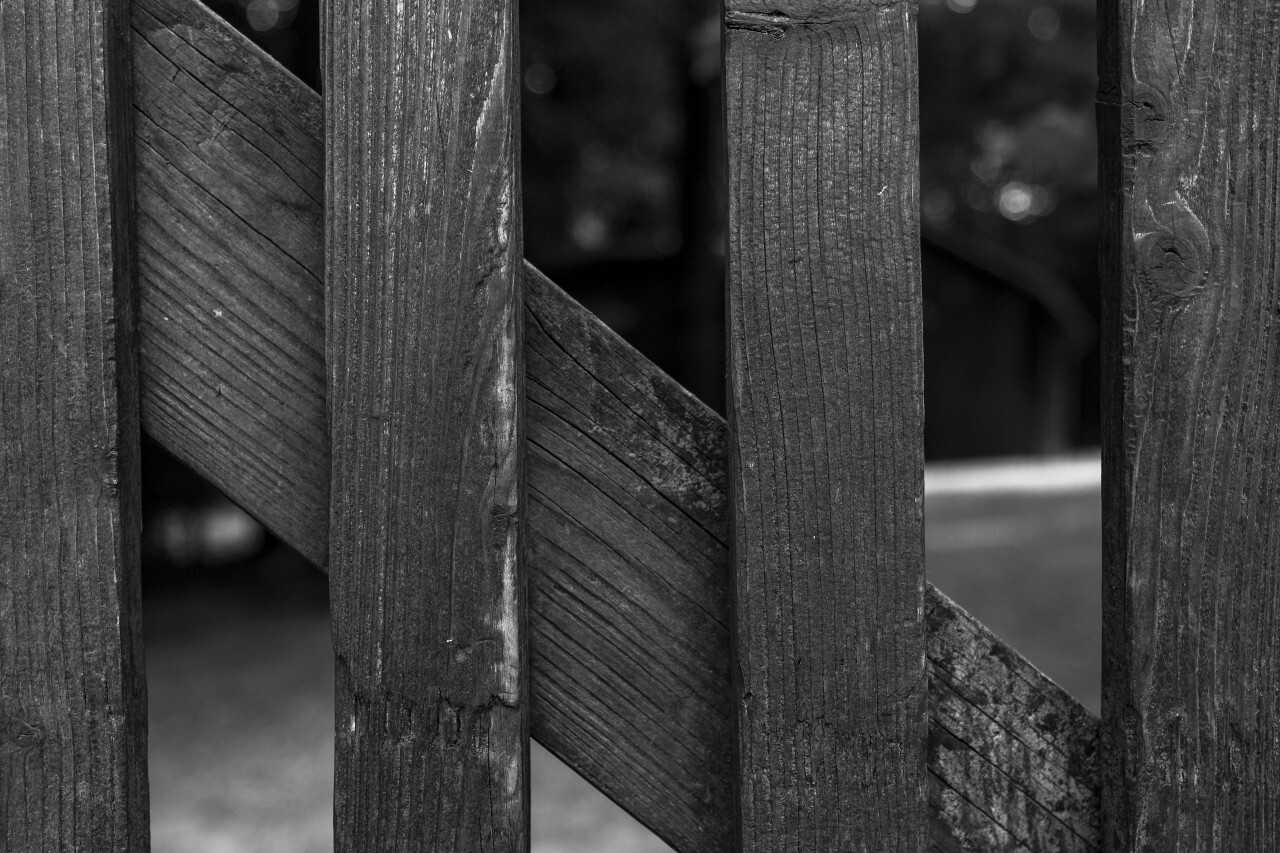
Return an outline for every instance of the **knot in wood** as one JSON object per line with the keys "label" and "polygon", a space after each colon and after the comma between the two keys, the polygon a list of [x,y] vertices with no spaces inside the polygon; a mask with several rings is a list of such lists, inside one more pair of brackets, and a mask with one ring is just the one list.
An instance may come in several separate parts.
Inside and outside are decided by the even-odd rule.
{"label": "knot in wood", "polygon": [[1207,272],[1205,261],[1194,242],[1168,230],[1162,229],[1141,234],[1138,238],[1136,248],[1137,271],[1140,280],[1149,297],[1156,301],[1182,300],[1188,298],[1203,285]]}
{"label": "knot in wood", "polygon": [[44,738],[42,729],[38,726],[24,720],[19,716],[11,715],[0,710],[0,758],[23,754],[39,746]]}
{"label": "knot in wood", "polygon": [[1134,90],[1133,97],[1128,104],[1132,114],[1131,144],[1136,148],[1148,148],[1157,144],[1169,133],[1169,101],[1166,95],[1154,88],[1144,85],[1137,85]]}

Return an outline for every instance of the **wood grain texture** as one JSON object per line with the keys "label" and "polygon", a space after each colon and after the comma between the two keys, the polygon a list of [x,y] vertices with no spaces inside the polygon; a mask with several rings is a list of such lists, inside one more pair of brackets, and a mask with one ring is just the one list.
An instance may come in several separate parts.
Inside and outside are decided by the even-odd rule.
{"label": "wood grain texture", "polygon": [[0,3],[0,851],[146,851],[149,837],[146,767],[146,700],[140,636],[138,398],[134,319],[133,201],[130,149],[129,52],[125,3],[23,2]]}
{"label": "wood grain texture", "polygon": [[530,272],[527,285],[527,343],[534,737],[680,851],[730,849],[732,841],[732,744],[729,672],[726,480],[723,420],[648,362],[542,276]]}
{"label": "wood grain texture", "polygon": [[376,850],[527,851],[529,846],[528,640],[522,534],[524,433],[523,420],[522,261],[515,6],[506,0],[398,0],[394,3],[335,0],[324,7],[326,356],[331,449],[329,567],[336,661],[335,850],[355,852]]}
{"label": "wood grain texture", "polygon": [[1098,719],[948,598],[930,586],[926,599],[930,706],[929,755],[932,849],[940,851],[1097,851],[1099,838]]}
{"label": "wood grain texture", "polygon": [[1105,849],[1119,851],[1260,851],[1274,849],[1280,834],[1280,590],[1277,586],[1280,539],[1280,333],[1277,249],[1280,149],[1280,20],[1276,4],[1260,0],[1154,0],[1100,5],[1100,131],[1104,209],[1104,473],[1103,796]]}
{"label": "wood grain texture", "polygon": [[[538,739],[681,852],[732,849],[732,708],[729,700],[728,487],[724,422],[526,263],[525,298],[532,733]],[[195,2],[143,0],[153,12],[147,39],[135,39],[139,112],[162,109],[156,102],[182,98],[184,81],[203,83],[217,95],[189,105],[189,120],[158,126],[183,140],[145,157],[139,142],[144,427],[323,569],[327,531],[328,461],[323,384],[320,202],[292,188],[319,185],[319,99]],[[1080,706],[929,586],[929,657],[936,701],[932,716],[952,715],[947,743],[930,747],[930,776],[936,850],[1019,850],[1018,826],[1039,827],[1051,813],[1089,839],[1097,820],[1094,724]],[[216,158],[210,171],[189,154],[202,145],[236,145],[240,160]],[[1022,814],[1005,806],[1012,789],[1045,806]],[[1059,766],[1084,794],[1055,806],[1065,786]],[[293,391],[285,397],[263,392],[264,375]],[[275,145],[315,153],[313,161],[276,153]],[[168,305],[195,306],[195,311],[162,311]],[[940,694],[936,678],[953,687]]]}
{"label": "wood grain texture", "polygon": [[729,405],[734,605],[734,682],[742,850],[923,850],[927,831],[923,501],[923,362],[917,178],[918,155],[914,6],[907,2],[881,6],[849,4],[834,17],[728,13],[725,58],[729,178],[728,275]]}

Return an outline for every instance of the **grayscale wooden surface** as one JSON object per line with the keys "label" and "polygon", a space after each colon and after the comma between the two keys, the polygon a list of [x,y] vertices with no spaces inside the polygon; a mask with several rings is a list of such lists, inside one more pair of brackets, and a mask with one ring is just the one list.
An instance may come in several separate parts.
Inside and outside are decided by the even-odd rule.
{"label": "grayscale wooden surface", "polygon": [[73,850],[146,851],[148,844],[148,796],[146,778],[146,704],[140,640],[139,579],[138,363],[135,351],[133,233],[127,5],[113,0],[80,3],[19,1],[0,4],[0,337],[0,850],[18,853]]}
{"label": "grayscale wooden surface", "polygon": [[[724,421],[673,382],[526,263],[526,365],[528,400],[528,521],[533,735],[680,851],[731,849],[733,835],[732,722],[729,694],[728,515]],[[156,126],[178,138],[139,163],[144,428],[322,568],[328,526],[324,408],[320,280],[321,207],[300,189],[315,187],[318,163],[245,150],[248,173],[221,166],[209,172],[192,154],[201,144],[273,151],[277,141],[305,133],[319,148],[319,99],[193,0],[143,0],[154,17],[134,21],[151,29],[136,55],[140,77],[154,83],[138,92],[137,112],[157,115],[194,78],[216,91],[208,105],[185,101],[191,118]],[[990,785],[966,771],[954,744],[974,742],[973,756],[1006,761],[1001,774],[1034,799],[1055,798],[1059,783],[1041,785],[1036,742],[999,734],[1013,724],[998,714],[974,713],[962,719],[988,733],[960,731],[950,751],[931,758],[929,782],[972,804],[970,824],[948,824],[954,811],[933,816],[934,838],[965,837],[985,825],[994,836],[1019,818],[1004,811],[1008,785]],[[1023,673],[1044,716],[1025,717],[1036,731],[1060,718],[1081,719],[1084,732],[1097,722],[1001,641],[987,646],[930,650],[931,667],[963,685],[976,658]],[[1095,792],[1094,740],[1063,738],[1064,762],[1083,791]],[[1099,807],[1093,794],[1065,804],[1061,814],[1087,838]],[[192,264],[184,240],[222,244],[217,265]],[[974,631],[936,631],[929,643],[978,643]],[[961,691],[962,700],[980,709],[1005,697],[980,691]],[[263,373],[294,390],[279,399],[262,391]],[[1003,738],[1016,752],[986,751]],[[178,303],[202,308],[189,313],[167,310]],[[927,586],[926,601],[943,602],[942,594]],[[221,56],[215,73],[204,60],[207,55]],[[1027,812],[1038,822],[1053,807]],[[217,393],[189,394],[188,387],[216,389]],[[287,258],[311,260],[289,268]]]}
{"label": "grayscale wooden surface", "polygon": [[[321,98],[221,21],[204,3],[138,0],[133,3],[134,133],[138,194],[139,273],[141,282],[165,280],[169,288],[140,287],[139,324],[142,352],[143,416],[147,430],[161,442],[199,449],[190,464],[226,492],[228,475],[267,527],[291,530],[288,540],[316,562],[327,563],[329,460],[325,408],[323,250],[323,131]],[[217,459],[242,458],[232,474],[216,475]],[[232,373],[253,379],[235,387],[219,377]],[[280,467],[280,453],[290,456],[288,467]],[[195,417],[174,417],[178,411],[191,411]]]}
{"label": "grayscale wooden surface", "polygon": [[732,3],[726,8],[725,67],[729,176],[728,273],[730,526],[734,600],[732,695],[736,715],[739,829],[743,851],[922,850],[926,836],[926,698],[923,525],[923,342],[919,250],[917,84],[913,3]]}
{"label": "grayscale wooden surface", "polygon": [[1156,0],[1100,6],[1100,128],[1103,213],[1104,381],[1103,818],[1106,851],[1270,851],[1280,837],[1280,591],[1276,586],[1280,525],[1280,335],[1277,245],[1280,73],[1280,18],[1268,0]]}
{"label": "grayscale wooden surface", "polygon": [[410,0],[393,4],[335,1],[323,7],[323,67],[325,86],[325,259],[327,398],[331,444],[329,567],[336,664],[335,850],[353,853],[378,850],[523,851],[528,847],[528,649],[520,524],[523,508],[521,234],[515,6],[505,0]]}

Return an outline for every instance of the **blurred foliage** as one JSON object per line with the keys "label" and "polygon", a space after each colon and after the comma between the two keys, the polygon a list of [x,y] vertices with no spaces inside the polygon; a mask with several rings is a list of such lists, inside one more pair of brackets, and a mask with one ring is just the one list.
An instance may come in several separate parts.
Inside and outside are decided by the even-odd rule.
{"label": "blurred foliage", "polygon": [[[1100,410],[1099,357],[1096,335],[1099,301],[1097,254],[1097,151],[1094,118],[1096,84],[1095,0],[922,0],[919,19],[921,150],[921,213],[925,247],[926,391],[930,419],[926,450],[933,455],[1024,452],[1098,443]],[[1062,350],[1045,336],[1080,336],[1080,332],[1052,325],[1029,329],[1013,319],[1007,307],[998,309],[973,276],[947,274],[948,263],[930,263],[930,241],[955,248],[999,278],[998,268],[1028,270],[1059,304],[1075,302],[1094,334],[1092,347],[1061,364]],[[1018,421],[1018,399],[1037,396],[1054,410],[1058,425],[1045,421],[1045,413],[1024,415],[1033,434],[1016,440],[1002,420]],[[1064,395],[1043,387],[1046,381],[1067,382]],[[959,389],[939,388],[937,380],[959,382]],[[991,347],[1004,338],[1007,342],[998,358]]]}
{"label": "blurred foliage", "polygon": [[1094,0],[923,0],[919,18],[921,98],[921,209],[925,227],[977,232],[1037,261],[1073,284],[1086,303],[1096,310],[1096,194],[1097,176],[1094,106],[1096,83]]}
{"label": "blurred foliage", "polygon": [[522,63],[524,67],[523,153],[526,255],[537,265],[552,268],[587,259],[611,256],[649,257],[674,255],[680,248],[681,158],[685,141],[684,92],[686,72],[684,44],[687,19],[673,2],[639,3],[629,0],[529,0],[521,5]]}
{"label": "blurred foliage", "polygon": [[[689,88],[718,85],[719,46],[715,4],[608,0],[525,0],[520,6],[521,30],[526,240],[532,257],[549,268],[604,257],[658,257],[674,255],[688,236],[681,233],[684,184],[688,183]],[[1080,285],[1081,294],[1096,305],[1094,266],[1096,172],[1093,109],[1095,87],[1094,0],[920,0],[921,217],[926,227],[975,231],[1013,247]],[[318,0],[211,0],[212,6],[304,80],[318,87]]]}

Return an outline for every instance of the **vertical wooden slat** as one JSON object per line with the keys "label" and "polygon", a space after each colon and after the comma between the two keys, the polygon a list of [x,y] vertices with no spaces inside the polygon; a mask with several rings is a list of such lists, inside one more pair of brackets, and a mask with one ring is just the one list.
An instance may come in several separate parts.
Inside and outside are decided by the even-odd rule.
{"label": "vertical wooden slat", "polygon": [[325,8],[324,53],[326,124],[326,265],[328,400],[332,443],[330,566],[337,674],[335,832],[337,850],[519,851],[528,848],[528,743],[525,597],[520,570],[523,459],[520,212],[516,140],[517,106],[514,5],[506,0],[335,0]]}
{"label": "vertical wooden slat", "polygon": [[1280,14],[1273,0],[1125,0],[1101,4],[1099,117],[1104,231],[1104,537],[1103,832],[1108,851],[1273,851],[1280,836],[1280,414],[1280,220]]}
{"label": "vertical wooden slat", "polygon": [[918,252],[915,9],[911,3],[738,2],[727,11],[726,82],[730,171],[729,282],[731,481],[735,600],[735,681],[742,850],[922,850],[926,839],[926,686],[923,624],[921,315]]}
{"label": "vertical wooden slat", "polygon": [[129,128],[127,4],[113,0],[17,0],[0,4],[0,851],[147,850],[149,837],[145,737],[145,697],[140,644],[138,565],[138,397],[133,308],[133,222]]}

